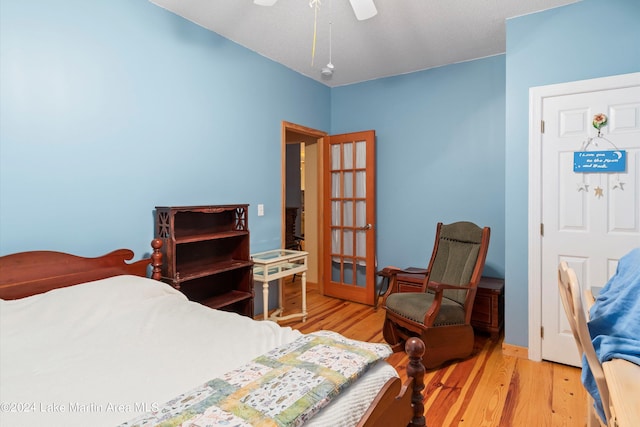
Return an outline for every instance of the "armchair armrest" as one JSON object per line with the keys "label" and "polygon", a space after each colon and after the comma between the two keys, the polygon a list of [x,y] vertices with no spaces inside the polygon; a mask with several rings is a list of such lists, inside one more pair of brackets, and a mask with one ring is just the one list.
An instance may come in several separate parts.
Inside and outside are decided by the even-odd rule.
{"label": "armchair armrest", "polygon": [[455,290],[474,290],[476,289],[469,285],[453,285],[432,281],[427,282],[427,289],[432,291],[435,293],[433,302],[431,306],[425,315],[424,322],[425,326],[432,326],[440,310],[441,304],[442,304],[443,292],[448,289]]}
{"label": "armchair armrest", "polygon": [[426,275],[429,271],[426,269],[422,269],[410,267],[406,269],[402,269],[398,267],[392,266],[388,266],[377,272],[378,275],[384,277],[390,277],[395,274],[421,274]]}
{"label": "armchair armrest", "polygon": [[393,288],[397,288],[396,280],[395,279],[398,271],[403,271],[399,268],[394,266],[389,266],[384,268],[376,273],[378,276],[386,278],[388,281],[388,285],[386,290],[383,296],[383,306],[385,305],[387,297],[392,293],[397,291]]}
{"label": "armchair armrest", "polygon": [[427,289],[433,290],[434,292],[439,293],[446,289],[459,290],[469,290],[473,288],[469,285],[454,285],[446,284],[438,282],[430,281],[427,285]]}
{"label": "armchair armrest", "polygon": [[378,276],[388,278],[392,275],[396,268],[397,267],[386,267],[381,270],[376,272],[376,273]]}
{"label": "armchair armrest", "polygon": [[387,266],[381,270],[376,273],[378,276],[383,277],[389,280],[389,283],[386,292],[382,295],[383,299],[383,307],[386,303],[386,299],[390,294],[398,292],[397,279],[397,274],[428,274],[428,270],[424,269],[415,268],[411,267],[406,269],[402,269],[398,267],[392,266]]}

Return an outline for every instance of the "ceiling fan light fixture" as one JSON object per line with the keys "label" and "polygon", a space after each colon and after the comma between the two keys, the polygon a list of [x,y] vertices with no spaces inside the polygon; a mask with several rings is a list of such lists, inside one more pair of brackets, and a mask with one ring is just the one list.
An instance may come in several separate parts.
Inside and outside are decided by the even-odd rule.
{"label": "ceiling fan light fixture", "polygon": [[254,4],[262,6],[272,6],[278,1],[276,0],[254,0]]}
{"label": "ceiling fan light fixture", "polygon": [[373,1],[374,0],[350,0],[351,5],[358,20],[365,20],[371,18],[377,14],[377,10]]}
{"label": "ceiling fan light fixture", "polygon": [[321,76],[326,79],[328,79],[332,77],[335,68],[334,66],[330,61],[326,66],[322,68],[321,72]]}

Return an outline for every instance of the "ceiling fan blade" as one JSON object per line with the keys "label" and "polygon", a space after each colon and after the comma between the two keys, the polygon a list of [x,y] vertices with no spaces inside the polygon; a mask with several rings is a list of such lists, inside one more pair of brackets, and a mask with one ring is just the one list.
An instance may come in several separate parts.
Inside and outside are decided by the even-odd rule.
{"label": "ceiling fan blade", "polygon": [[371,18],[377,14],[377,10],[373,1],[374,0],[350,0],[351,5],[358,20],[365,20]]}
{"label": "ceiling fan blade", "polygon": [[254,0],[254,4],[256,4],[262,6],[272,6],[278,1],[276,0]]}

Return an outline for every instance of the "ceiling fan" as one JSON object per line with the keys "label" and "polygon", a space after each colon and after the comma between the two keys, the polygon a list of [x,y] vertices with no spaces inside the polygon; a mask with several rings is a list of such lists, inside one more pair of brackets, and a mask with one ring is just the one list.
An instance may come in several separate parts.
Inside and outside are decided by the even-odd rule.
{"label": "ceiling fan", "polygon": [[[371,18],[377,14],[377,10],[373,0],[349,0],[357,19],[360,20],[365,20]],[[271,6],[275,4],[277,0],[254,0],[255,4],[263,6]]]}

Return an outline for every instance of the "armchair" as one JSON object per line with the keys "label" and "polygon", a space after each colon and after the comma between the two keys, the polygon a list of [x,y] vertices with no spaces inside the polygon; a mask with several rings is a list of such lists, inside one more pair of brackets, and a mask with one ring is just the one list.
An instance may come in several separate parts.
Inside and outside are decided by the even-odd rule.
{"label": "armchair", "polygon": [[485,262],[490,238],[490,227],[481,228],[470,222],[457,222],[446,225],[438,222],[434,246],[429,264],[426,270],[421,292],[398,292],[397,275],[406,271],[393,267],[387,267],[383,271],[389,278],[389,286],[383,298],[383,306],[386,310],[386,316],[383,327],[383,336],[395,351],[401,351],[406,340],[413,336],[421,337],[427,347],[423,357],[423,363],[426,368],[434,368],[449,360],[466,358],[473,353],[474,333],[470,321],[478,283],[481,277]]}

